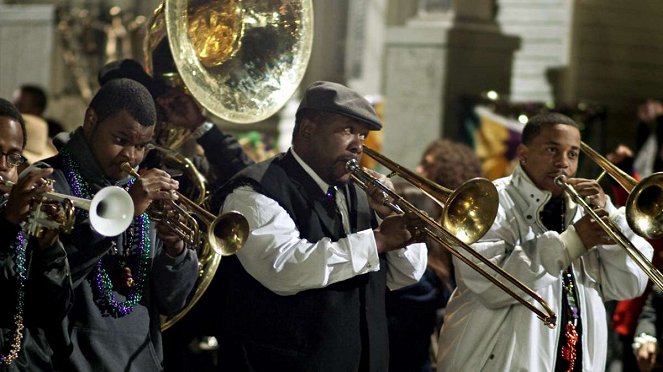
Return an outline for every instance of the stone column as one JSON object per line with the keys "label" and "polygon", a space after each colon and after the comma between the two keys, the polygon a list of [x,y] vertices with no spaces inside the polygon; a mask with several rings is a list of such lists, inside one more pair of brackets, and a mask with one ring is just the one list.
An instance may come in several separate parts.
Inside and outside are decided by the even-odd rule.
{"label": "stone column", "polygon": [[492,0],[422,0],[419,4],[419,14],[403,26],[389,28],[386,37],[385,73],[385,121],[383,153],[411,169],[417,164],[423,151],[430,141],[443,136],[460,141],[464,137],[462,98],[490,90],[509,93],[512,60],[514,51],[519,47],[519,38],[502,34],[494,19],[494,5]]}
{"label": "stone column", "polygon": [[48,89],[51,78],[51,67],[54,27],[54,5],[4,5],[0,4],[0,97],[10,99],[13,91],[21,84],[26,83],[36,84]]}

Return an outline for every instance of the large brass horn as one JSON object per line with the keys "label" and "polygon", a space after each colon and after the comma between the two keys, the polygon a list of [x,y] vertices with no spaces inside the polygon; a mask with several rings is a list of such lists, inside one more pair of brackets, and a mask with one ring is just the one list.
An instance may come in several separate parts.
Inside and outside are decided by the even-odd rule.
{"label": "large brass horn", "polygon": [[663,172],[654,173],[643,179],[639,182],[625,172],[620,169],[585,143],[581,141],[581,150],[593,161],[598,165],[627,191],[629,195],[625,206],[627,223],[634,232],[643,237],[651,239],[659,238],[663,236]]}
{"label": "large brass horn", "polygon": [[[388,197],[384,204],[397,213],[409,212],[418,217],[424,224],[424,232],[427,238],[431,239],[444,247],[453,255],[483,276],[530,310],[550,328],[554,328],[556,324],[556,314],[545,301],[538,294],[514,277],[471,248],[463,239],[470,240],[475,240],[482,237],[474,232],[484,230],[484,224],[491,225],[497,211],[498,196],[493,184],[486,180],[492,187],[492,192],[488,186],[470,187],[461,192],[463,203],[476,205],[476,207],[468,205],[461,207],[452,213],[465,213],[467,218],[460,216],[452,216],[449,222],[440,223],[432,219],[428,215],[361,169],[356,160],[347,161],[346,168],[351,174],[351,178],[362,188],[366,189],[370,185],[374,185],[384,192]],[[404,168],[376,152],[364,147],[364,152],[380,163],[388,167],[393,167],[392,172],[408,174],[403,178],[415,184],[423,184],[423,192],[436,194],[439,187],[443,195],[442,199],[449,205],[449,199],[455,204],[454,198],[447,198],[445,189],[433,182],[408,171],[404,172]],[[475,263],[471,259],[460,252],[457,248],[462,248],[492,270],[540,304],[543,311],[535,306]],[[469,224],[470,228],[453,226],[448,230],[446,226],[452,223]],[[482,214],[485,205],[487,217],[480,217],[473,214]],[[476,219],[483,221],[476,225]],[[446,216],[451,212],[445,211]]]}
{"label": "large brass horn", "polygon": [[313,39],[313,17],[312,0],[276,1],[242,0],[168,0],[158,7],[148,27],[148,37],[144,45],[146,68],[155,77],[178,75],[186,88],[197,101],[211,113],[225,120],[235,123],[251,123],[263,120],[273,115],[285,104],[300,84],[310,57]]}
{"label": "large brass horn", "polygon": [[207,200],[208,196],[207,181],[205,177],[196,167],[190,159],[171,148],[161,146],[149,143],[146,148],[149,150],[155,150],[161,152],[164,156],[163,162],[166,167],[173,167],[182,171],[184,176],[192,183],[193,189],[192,195],[188,195],[187,197],[199,205],[203,205]]}
{"label": "large brass horn", "polygon": [[574,201],[584,209],[586,213],[592,217],[597,224],[619,245],[624,248],[626,252],[631,258],[640,268],[659,288],[663,289],[663,274],[657,269],[651,263],[630,241],[616,226],[610,222],[603,221],[588,203],[583,199],[571,185],[567,183],[564,176],[557,176],[554,181],[556,185],[562,188],[571,196]]}

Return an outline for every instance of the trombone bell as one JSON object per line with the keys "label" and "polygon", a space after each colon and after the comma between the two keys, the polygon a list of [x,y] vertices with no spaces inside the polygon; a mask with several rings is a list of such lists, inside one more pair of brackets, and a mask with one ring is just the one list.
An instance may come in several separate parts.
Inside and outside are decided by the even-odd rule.
{"label": "trombone bell", "polygon": [[581,141],[581,150],[594,162],[607,173],[630,194],[625,205],[627,222],[632,230],[637,234],[645,238],[652,239],[663,237],[663,172],[654,173],[643,179],[639,182],[625,172],[620,169],[585,143]]}
{"label": "trombone bell", "polygon": [[428,196],[444,208],[441,223],[446,229],[466,244],[471,244],[483,236],[490,228],[497,214],[498,208],[498,196],[496,188],[489,180],[482,178],[475,178],[467,181],[455,190],[448,189],[403,167],[376,151],[364,145],[363,152],[390,170],[394,174],[399,176],[414,186],[420,189]]}

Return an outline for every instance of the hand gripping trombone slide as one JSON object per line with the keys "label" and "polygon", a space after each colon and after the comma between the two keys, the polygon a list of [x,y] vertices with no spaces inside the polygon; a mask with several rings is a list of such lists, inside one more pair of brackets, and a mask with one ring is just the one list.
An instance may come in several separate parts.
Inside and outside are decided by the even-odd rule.
{"label": "hand gripping trombone slide", "polygon": [[[414,214],[424,222],[423,230],[426,236],[444,247],[453,255],[479,273],[523,305],[536,314],[538,318],[542,320],[545,325],[552,329],[556,327],[556,314],[544,300],[535,292],[520,281],[478,253],[436,221],[431,218],[423,211],[419,209],[363,170],[355,159],[351,159],[346,164],[346,168],[351,174],[351,178],[365,191],[370,185],[374,185],[388,196],[383,203],[395,212],[400,214],[406,211]],[[469,258],[460,253],[456,247],[462,248],[505,279],[539,303],[545,312],[539,309],[480,267]],[[382,163],[381,158],[376,160]]]}
{"label": "hand gripping trombone slide", "polygon": [[571,196],[574,201],[584,209],[587,214],[591,216],[608,235],[618,244],[624,248],[626,252],[631,258],[643,271],[659,288],[663,289],[663,274],[653,266],[650,262],[630,241],[614,224],[604,221],[592,208],[577,192],[571,185],[567,183],[564,175],[559,175],[554,180],[555,184],[562,188]]}

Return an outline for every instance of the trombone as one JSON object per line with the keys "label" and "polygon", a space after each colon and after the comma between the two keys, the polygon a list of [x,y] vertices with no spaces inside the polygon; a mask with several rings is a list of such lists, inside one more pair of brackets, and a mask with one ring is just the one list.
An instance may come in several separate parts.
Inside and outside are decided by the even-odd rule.
{"label": "trombone", "polygon": [[639,235],[646,238],[653,239],[658,238],[663,236],[663,172],[654,173],[643,179],[639,182],[625,172],[620,169],[585,143],[581,141],[581,150],[592,160],[607,173],[630,194],[625,205],[627,222],[630,228]]}
{"label": "trombone", "polygon": [[614,224],[605,222],[577,192],[574,188],[565,181],[565,176],[561,175],[554,179],[555,184],[564,189],[573,199],[577,204],[584,208],[585,212],[593,218],[600,226],[615,242],[623,247],[631,258],[658,287],[663,289],[663,274],[654,267],[651,263],[630,241]]}
{"label": "trombone", "polygon": [[[192,215],[196,215],[203,224],[207,226],[206,233],[207,240],[215,252],[223,256],[233,255],[241,248],[248,237],[249,225],[244,216],[238,212],[232,211],[215,216],[175,190],[179,204],[171,200],[170,209],[158,210],[150,206],[148,212],[153,219],[163,223],[183,240],[192,246],[196,246],[201,243],[201,234],[197,220]],[[121,164],[122,170],[137,178],[141,176],[127,162]]]}
{"label": "trombone", "polygon": [[[126,190],[116,186],[108,186],[96,193],[92,199],[81,198],[55,192],[46,192],[31,208],[27,222],[24,227],[27,233],[32,236],[40,237],[45,229],[57,229],[65,233],[71,233],[75,220],[75,208],[83,209],[89,211],[90,223],[93,229],[103,236],[117,236],[128,228],[133,219],[134,209],[133,201]],[[41,207],[48,202],[55,202],[60,203],[55,216],[46,212]],[[14,184],[10,181],[0,181],[0,183],[12,188]]]}
{"label": "trombone", "polygon": [[[485,178],[474,178],[462,184],[455,190],[448,189],[405,168],[389,159],[385,156],[366,146],[363,146],[363,152],[380,163],[392,172],[386,177],[390,178],[394,175],[398,175],[409,183],[416,187],[443,208],[442,216],[439,222],[446,229],[466,244],[472,244],[484,235],[490,228],[497,214],[498,208],[498,196],[494,184]],[[477,199],[483,199],[490,202],[479,206]]]}
{"label": "trombone", "polygon": [[[431,218],[395,192],[384,185],[377,179],[363,171],[355,159],[351,159],[346,164],[346,168],[351,174],[352,180],[365,190],[371,185],[375,185],[392,200],[385,199],[384,204],[397,213],[410,212],[417,216],[424,224],[423,232],[426,236],[444,247],[457,258],[472,268],[530,310],[536,314],[538,318],[542,320],[545,325],[552,329],[556,326],[556,314],[550,307],[538,294],[514,277],[468,246],[461,238],[467,239],[470,235],[463,230],[449,229]],[[542,311],[509,288],[460,252],[456,247],[462,248],[491,269],[539,303],[544,310]],[[414,183],[422,182],[426,184],[434,182],[413,174],[407,174],[408,178],[414,176]],[[461,215],[456,218],[449,218],[449,224],[458,221],[465,221]],[[493,185],[494,197],[491,201],[493,205],[497,203],[497,195]],[[386,158],[381,156],[375,160],[382,163]],[[472,196],[464,195],[466,202],[472,200]],[[461,231],[460,238],[450,231]],[[478,239],[481,235],[472,235],[474,240]],[[373,151],[366,151],[366,146],[363,151],[370,155]],[[484,190],[487,195],[492,194]],[[397,165],[390,161],[393,165]]]}

